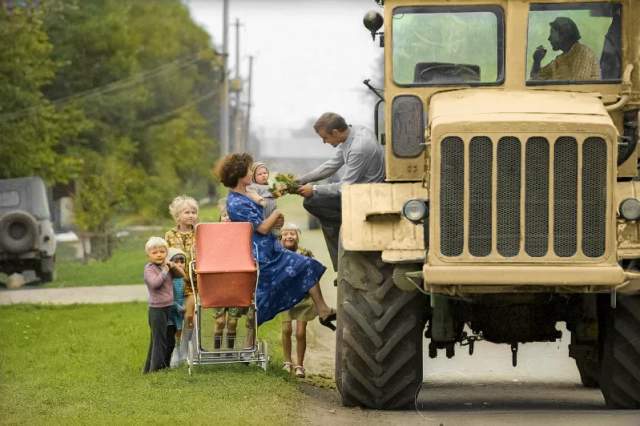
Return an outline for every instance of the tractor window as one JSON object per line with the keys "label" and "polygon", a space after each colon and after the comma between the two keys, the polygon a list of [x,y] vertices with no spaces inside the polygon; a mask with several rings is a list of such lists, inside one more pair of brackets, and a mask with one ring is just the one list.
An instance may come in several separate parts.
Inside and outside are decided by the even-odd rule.
{"label": "tractor window", "polygon": [[614,83],[620,81],[622,69],[621,26],[621,4],[609,3],[593,3],[535,4],[531,5],[528,22],[527,71],[528,84]]}
{"label": "tractor window", "polygon": [[451,85],[476,85],[499,84],[503,79],[504,34],[503,13],[501,8],[491,6],[465,7],[399,7],[394,9],[392,29],[393,76],[396,83],[405,86]]}

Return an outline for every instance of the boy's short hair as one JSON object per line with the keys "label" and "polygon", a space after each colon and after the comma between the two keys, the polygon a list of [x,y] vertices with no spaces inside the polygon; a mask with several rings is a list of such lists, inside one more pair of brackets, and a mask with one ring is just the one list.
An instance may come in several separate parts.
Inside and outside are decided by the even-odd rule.
{"label": "boy's short hair", "polygon": [[159,247],[163,247],[168,250],[168,244],[163,238],[155,236],[151,236],[148,240],[145,245],[145,252],[148,253],[151,249]]}
{"label": "boy's short hair", "polygon": [[195,208],[196,212],[200,209],[197,201],[193,198],[184,194],[179,196],[175,197],[169,206],[169,211],[172,217],[176,220],[181,212],[185,209],[189,207]]}

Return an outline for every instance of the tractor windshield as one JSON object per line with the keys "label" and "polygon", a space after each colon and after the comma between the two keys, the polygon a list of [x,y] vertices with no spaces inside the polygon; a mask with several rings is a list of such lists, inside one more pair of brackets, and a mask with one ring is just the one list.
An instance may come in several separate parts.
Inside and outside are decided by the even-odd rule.
{"label": "tractor windshield", "polygon": [[608,2],[594,3],[531,4],[528,22],[527,71],[528,84],[551,84],[617,82],[621,77],[622,56],[621,41],[621,5]]}
{"label": "tractor windshield", "polygon": [[399,7],[394,10],[392,28],[393,74],[394,80],[397,84],[407,86],[446,85],[458,84],[473,85],[499,84],[503,80],[504,34],[503,13],[501,8],[490,6],[466,7]]}

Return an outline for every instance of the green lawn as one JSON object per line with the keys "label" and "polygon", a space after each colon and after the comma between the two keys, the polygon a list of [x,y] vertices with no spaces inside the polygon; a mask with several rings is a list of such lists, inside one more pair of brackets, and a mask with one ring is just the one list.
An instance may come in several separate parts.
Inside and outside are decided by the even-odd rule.
{"label": "green lawn", "polygon": [[[86,264],[75,258],[75,250],[71,244],[67,243],[58,244],[56,267],[56,280],[44,286],[53,288],[62,287],[109,285],[142,284],[142,273],[146,258],[144,247],[146,240],[151,236],[162,236],[173,224],[166,218],[158,225],[158,229],[154,229],[136,232],[131,232],[128,236],[119,238],[113,256],[105,261],[90,260]],[[201,222],[213,222],[218,220],[219,214],[217,207],[213,205],[203,206],[200,212]]]}
{"label": "green lawn", "polygon": [[190,377],[185,367],[146,375],[141,374],[149,339],[145,304],[128,304],[52,307],[21,305],[0,308],[0,409],[3,424],[167,424],[297,424],[297,414],[301,396],[297,391],[297,384],[278,368],[282,360],[278,342],[280,321],[273,321],[261,327],[260,333],[267,338],[274,353],[271,369],[266,373],[256,367],[238,366],[202,366]]}
{"label": "green lawn", "polygon": [[[75,251],[71,244],[65,243],[58,244],[56,267],[56,280],[44,286],[51,288],[85,286],[110,285],[142,284],[142,271],[147,258],[143,248],[146,241],[151,235],[162,236],[172,226],[169,219],[165,218],[158,222],[159,229],[131,232],[128,236],[119,238],[113,256],[104,262],[91,260],[85,264],[75,258]],[[286,221],[295,223],[303,229],[307,226],[308,216],[302,207],[302,197],[289,195],[278,200],[278,207],[284,212]],[[200,208],[200,222],[216,222],[219,218],[218,206],[212,205],[207,205]],[[311,246],[310,234],[305,232],[302,241],[304,246]]]}

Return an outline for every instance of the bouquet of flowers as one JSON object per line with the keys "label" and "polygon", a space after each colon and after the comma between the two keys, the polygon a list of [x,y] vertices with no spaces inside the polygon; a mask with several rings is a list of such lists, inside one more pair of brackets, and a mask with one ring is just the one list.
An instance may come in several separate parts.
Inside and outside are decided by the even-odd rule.
{"label": "bouquet of flowers", "polygon": [[291,174],[286,174],[278,173],[274,178],[273,184],[269,187],[269,191],[270,191],[274,198],[278,198],[284,195],[289,194],[296,194],[299,187],[295,180],[295,177]]}

